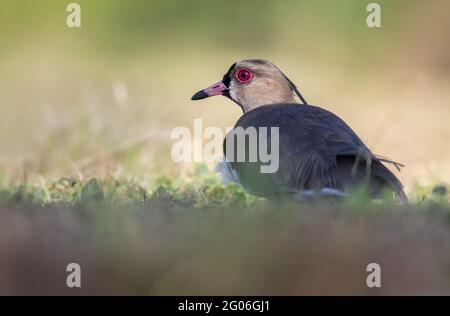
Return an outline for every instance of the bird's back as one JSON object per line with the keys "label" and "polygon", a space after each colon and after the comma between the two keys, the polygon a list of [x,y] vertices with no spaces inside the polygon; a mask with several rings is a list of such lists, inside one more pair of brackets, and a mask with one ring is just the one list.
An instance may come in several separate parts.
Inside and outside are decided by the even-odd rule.
{"label": "bird's back", "polygon": [[[237,176],[240,183],[251,193],[264,196],[272,196],[281,194],[330,189],[346,192],[359,185],[369,182],[372,195],[377,196],[386,188],[390,189],[401,199],[406,199],[401,183],[390,170],[383,165],[382,161],[372,154],[355,132],[341,119],[334,114],[322,108],[310,105],[290,104],[276,104],[259,107],[246,113],[238,120],[235,126],[244,128],[253,127],[257,129],[264,127],[268,128],[267,144],[271,153],[271,136],[270,127],[278,127],[279,137],[279,169],[273,173],[261,173],[260,167],[264,164],[259,159],[255,162],[230,162],[230,167]],[[245,149],[239,147],[235,141],[235,151],[242,150],[249,151],[249,145],[246,141]],[[226,140],[223,148],[226,153]]]}

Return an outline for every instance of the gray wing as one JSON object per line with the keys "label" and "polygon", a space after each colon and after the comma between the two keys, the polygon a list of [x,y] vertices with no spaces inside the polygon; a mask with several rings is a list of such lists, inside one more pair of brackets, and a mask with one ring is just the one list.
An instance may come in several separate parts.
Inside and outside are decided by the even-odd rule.
{"label": "gray wing", "polygon": [[352,129],[341,119],[332,113],[317,106],[292,104],[271,105],[258,108],[243,115],[238,121],[235,127],[279,127],[279,170],[272,174],[262,174],[260,170],[261,162],[230,162],[231,167],[237,174],[242,185],[252,193],[265,196],[276,195],[283,193],[329,188],[346,191],[350,188],[363,183],[366,179],[370,180],[374,195],[386,187],[390,187],[400,198],[404,196],[401,183],[397,179],[365,145]]}

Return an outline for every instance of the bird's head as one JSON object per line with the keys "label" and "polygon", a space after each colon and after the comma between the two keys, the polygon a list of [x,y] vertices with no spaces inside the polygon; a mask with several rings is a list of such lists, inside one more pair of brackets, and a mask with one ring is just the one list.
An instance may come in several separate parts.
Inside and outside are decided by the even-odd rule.
{"label": "bird's head", "polygon": [[272,63],[265,60],[252,59],[235,62],[224,76],[222,80],[200,91],[193,95],[192,100],[198,100],[217,95],[222,95],[228,97],[239,105],[245,113],[255,108],[266,105],[282,103],[297,103],[295,96],[299,98],[302,103],[306,104],[306,102],[299,92],[294,84]]}

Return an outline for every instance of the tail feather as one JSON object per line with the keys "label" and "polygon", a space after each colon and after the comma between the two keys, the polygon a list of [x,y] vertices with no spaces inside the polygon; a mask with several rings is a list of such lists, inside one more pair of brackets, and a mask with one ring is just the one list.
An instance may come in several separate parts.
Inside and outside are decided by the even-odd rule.
{"label": "tail feather", "polygon": [[372,163],[373,169],[372,168],[373,176],[383,181],[387,184],[392,188],[397,199],[403,202],[408,202],[408,199],[404,191],[404,188],[402,184],[398,179],[382,162],[389,163],[393,165],[400,171],[404,165],[393,161],[384,157],[376,156]]}
{"label": "tail feather", "polygon": [[400,171],[402,167],[404,167],[406,166],[402,164],[392,160],[387,157],[382,156],[378,155],[375,155],[375,159],[382,162],[388,163],[394,165],[397,170]]}

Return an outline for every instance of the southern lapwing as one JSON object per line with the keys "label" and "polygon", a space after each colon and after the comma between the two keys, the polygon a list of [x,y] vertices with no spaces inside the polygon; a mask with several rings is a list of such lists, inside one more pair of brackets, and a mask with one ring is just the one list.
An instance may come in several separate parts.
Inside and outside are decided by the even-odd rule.
{"label": "southern lapwing", "polygon": [[[355,187],[364,186],[373,198],[378,197],[386,191],[391,191],[400,201],[408,201],[401,183],[383,163],[390,163],[400,170],[401,164],[373,154],[358,136],[341,118],[322,108],[308,104],[296,87],[273,63],[263,60],[254,59],[239,61],[232,65],[222,80],[194,94],[191,100],[198,100],[217,95],[226,96],[241,107],[243,114],[235,124],[235,128],[264,128],[278,127],[279,165],[274,173],[262,173],[259,167],[263,164],[259,159],[255,162],[245,161],[225,161],[220,168],[224,178],[240,183],[249,193],[270,198],[283,195],[293,195],[301,198],[325,196],[347,196]],[[244,148],[234,148],[248,152],[248,142],[244,142]],[[227,140],[231,137],[229,132],[224,143],[225,158]],[[271,144],[270,139],[272,133],[267,133],[267,144]]]}

